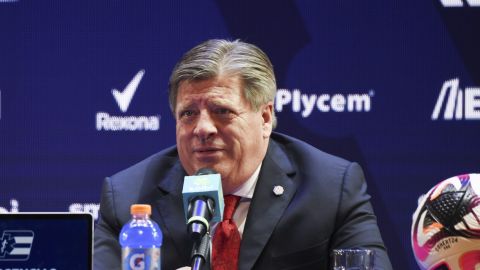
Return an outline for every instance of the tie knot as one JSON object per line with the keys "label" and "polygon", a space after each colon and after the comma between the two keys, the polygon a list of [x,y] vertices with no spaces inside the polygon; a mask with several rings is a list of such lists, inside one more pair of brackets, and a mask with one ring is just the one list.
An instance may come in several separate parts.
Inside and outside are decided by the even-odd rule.
{"label": "tie knot", "polygon": [[224,198],[225,208],[224,206],[223,220],[231,220],[233,216],[234,212],[238,205],[241,198],[241,197],[233,195],[225,195]]}

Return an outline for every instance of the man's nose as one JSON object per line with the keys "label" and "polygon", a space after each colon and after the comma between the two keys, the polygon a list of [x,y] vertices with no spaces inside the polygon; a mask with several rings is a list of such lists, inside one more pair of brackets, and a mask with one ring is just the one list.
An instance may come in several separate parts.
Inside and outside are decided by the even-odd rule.
{"label": "man's nose", "polygon": [[199,116],[194,131],[194,135],[198,137],[203,141],[212,138],[213,135],[217,133],[217,129],[214,121],[209,113],[205,111],[201,111]]}

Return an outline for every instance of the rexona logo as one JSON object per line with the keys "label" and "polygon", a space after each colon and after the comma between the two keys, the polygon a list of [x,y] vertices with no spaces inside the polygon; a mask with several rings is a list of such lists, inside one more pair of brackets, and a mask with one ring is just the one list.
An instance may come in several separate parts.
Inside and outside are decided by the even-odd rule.
{"label": "rexona logo", "polygon": [[25,261],[29,259],[31,249],[34,237],[34,232],[29,230],[4,230],[2,235],[0,239],[0,261]]}
{"label": "rexona logo", "polygon": [[[480,0],[440,0],[441,4],[445,7],[462,7],[468,4],[468,6],[475,7],[480,7]],[[463,3],[466,2],[466,4]]]}
{"label": "rexona logo", "polygon": [[[157,131],[160,127],[160,115],[144,116],[111,115],[106,112],[97,112],[96,117],[96,129],[99,131]],[[145,73],[145,70],[141,69],[132,79],[123,90],[112,89],[112,95],[122,113],[126,113],[134,96]]]}
{"label": "rexona logo", "polygon": [[302,114],[300,115],[305,118],[309,117],[315,110],[321,113],[336,112],[350,112],[348,113],[357,112],[370,112],[372,105],[372,97],[376,94],[372,89],[367,93],[358,93],[340,94],[342,93],[330,94],[323,93],[315,94],[309,94],[303,93],[298,89],[291,90],[285,89],[278,89],[275,100],[275,110],[278,112],[282,112],[286,106],[289,106],[293,112]]}
{"label": "rexona logo", "polygon": [[[444,82],[443,86],[437,99],[431,118],[433,120],[438,120],[440,118],[444,120],[466,120],[480,120],[480,87],[468,87],[463,90],[459,87],[459,79],[455,78]],[[444,102],[443,115],[439,116]]]}

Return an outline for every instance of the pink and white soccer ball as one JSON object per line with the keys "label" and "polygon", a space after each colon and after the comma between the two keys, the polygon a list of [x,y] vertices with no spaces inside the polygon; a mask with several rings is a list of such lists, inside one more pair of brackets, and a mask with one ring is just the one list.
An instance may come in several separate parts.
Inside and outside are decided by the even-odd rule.
{"label": "pink and white soccer ball", "polygon": [[412,248],[418,264],[422,269],[433,270],[480,270],[480,174],[466,174],[449,178],[436,185],[425,195],[419,199],[418,206],[413,216],[411,236]]}

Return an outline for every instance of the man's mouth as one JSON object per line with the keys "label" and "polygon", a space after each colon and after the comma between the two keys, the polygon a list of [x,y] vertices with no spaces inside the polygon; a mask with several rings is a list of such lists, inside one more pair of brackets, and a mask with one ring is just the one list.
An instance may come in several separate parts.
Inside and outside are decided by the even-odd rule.
{"label": "man's mouth", "polygon": [[219,151],[222,149],[215,147],[201,147],[197,148],[194,148],[193,152],[202,153],[206,153]]}

